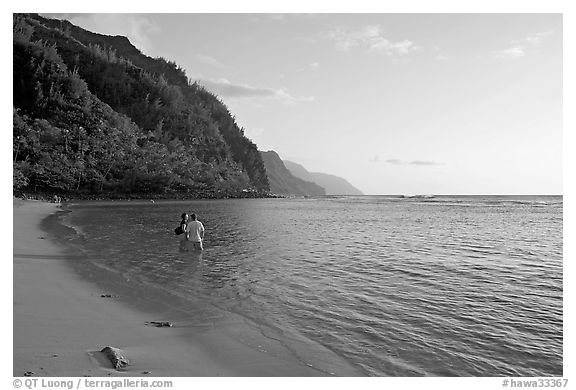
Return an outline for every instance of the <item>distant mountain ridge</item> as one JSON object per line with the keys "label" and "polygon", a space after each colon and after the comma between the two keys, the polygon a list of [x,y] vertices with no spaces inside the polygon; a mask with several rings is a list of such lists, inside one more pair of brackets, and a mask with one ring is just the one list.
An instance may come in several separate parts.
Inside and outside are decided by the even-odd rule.
{"label": "distant mountain ridge", "polygon": [[291,174],[300,179],[315,183],[323,188],[324,188],[326,195],[364,195],[361,191],[349,183],[346,179],[333,175],[316,172],[310,172],[301,165],[290,161],[284,160],[284,165],[291,173]]}
{"label": "distant mountain ridge", "polygon": [[275,194],[282,195],[316,196],[321,196],[326,194],[325,189],[315,183],[301,179],[292,174],[285,165],[279,156],[275,151],[261,152],[260,153],[266,169],[271,192]]}
{"label": "distant mountain ridge", "polygon": [[271,150],[266,152],[260,152],[266,169],[271,192],[280,195],[313,196],[336,195],[363,195],[363,193],[352,185],[346,180],[337,176],[323,173],[311,172],[301,165],[287,160],[282,160],[276,152]]}

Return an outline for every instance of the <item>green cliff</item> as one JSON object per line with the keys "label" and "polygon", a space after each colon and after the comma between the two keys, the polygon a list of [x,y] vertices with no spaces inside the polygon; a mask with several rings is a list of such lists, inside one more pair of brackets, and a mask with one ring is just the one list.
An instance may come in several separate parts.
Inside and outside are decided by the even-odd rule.
{"label": "green cliff", "polygon": [[226,106],[218,97],[188,79],[183,70],[174,63],[163,59],[146,57],[124,37],[113,37],[90,32],[63,20],[47,19],[34,14],[13,14],[13,185],[16,192],[35,192],[58,193],[71,196],[100,196],[104,197],[141,195],[167,197],[225,197],[250,193],[266,194],[270,189],[265,166],[255,144],[246,138]]}

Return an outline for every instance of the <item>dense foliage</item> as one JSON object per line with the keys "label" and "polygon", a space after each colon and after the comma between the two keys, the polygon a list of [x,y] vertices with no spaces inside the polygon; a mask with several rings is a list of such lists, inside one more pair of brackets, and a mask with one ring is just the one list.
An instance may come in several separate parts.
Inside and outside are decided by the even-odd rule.
{"label": "dense foliage", "polygon": [[108,196],[115,194],[141,194],[167,196],[182,194],[193,196],[235,196],[239,194],[268,192],[269,188],[265,167],[255,145],[245,137],[223,102],[197,84],[189,81],[184,72],[173,63],[145,56],[123,37],[110,37],[89,32],[64,21],[43,18],[37,15],[18,14],[13,17],[13,94],[14,98],[13,129],[13,184],[16,191],[57,192],[74,195],[97,194]]}

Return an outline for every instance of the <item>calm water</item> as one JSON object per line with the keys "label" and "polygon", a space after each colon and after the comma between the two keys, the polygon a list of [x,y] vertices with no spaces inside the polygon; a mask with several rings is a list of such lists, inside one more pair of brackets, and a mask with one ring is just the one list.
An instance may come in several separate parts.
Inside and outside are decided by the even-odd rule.
{"label": "calm water", "polygon": [[[72,205],[63,222],[75,227],[81,239],[76,240],[92,265],[108,269],[131,282],[168,292],[180,298],[201,297],[219,310],[233,312],[285,335],[288,348],[294,334],[337,354],[365,374],[381,376],[561,376],[563,372],[562,197],[439,197],[432,199],[404,199],[371,196],[309,199],[234,200],[142,203],[126,202],[90,203]],[[178,240],[173,233],[182,212],[196,212],[206,228],[205,251],[200,255],[178,253]]]}

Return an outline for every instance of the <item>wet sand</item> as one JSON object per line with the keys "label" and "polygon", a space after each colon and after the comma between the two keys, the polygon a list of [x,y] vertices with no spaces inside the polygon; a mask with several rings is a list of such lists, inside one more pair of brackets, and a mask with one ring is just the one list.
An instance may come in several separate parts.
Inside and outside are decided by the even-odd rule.
{"label": "wet sand", "polygon": [[[104,298],[101,286],[80,276],[71,266],[63,248],[49,238],[49,234],[41,230],[40,221],[59,210],[55,204],[35,201],[14,200],[13,245],[14,316],[13,353],[13,376],[20,376],[32,371],[34,376],[262,376],[298,376],[355,375],[354,369],[342,369],[340,362],[336,362],[334,373],[318,370],[293,357],[274,338],[258,338],[251,327],[243,325],[243,321],[233,321],[226,327],[198,326],[176,326],[169,328],[149,327],[145,322],[160,320],[152,314],[154,309],[142,310],[120,298]],[[106,346],[121,348],[131,363],[125,370],[115,370],[99,351]],[[242,336],[252,341],[242,343]],[[194,307],[186,307],[189,312],[194,312]]]}

